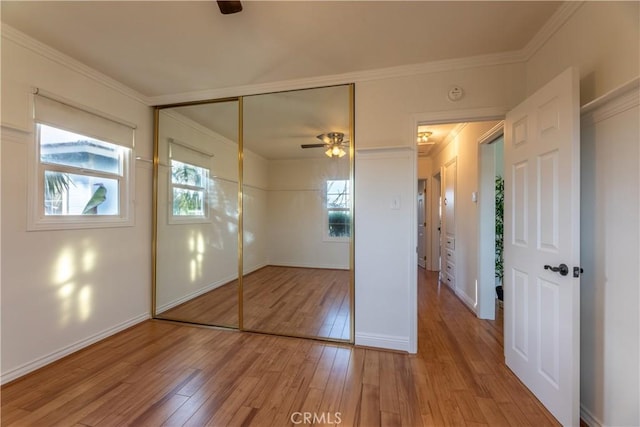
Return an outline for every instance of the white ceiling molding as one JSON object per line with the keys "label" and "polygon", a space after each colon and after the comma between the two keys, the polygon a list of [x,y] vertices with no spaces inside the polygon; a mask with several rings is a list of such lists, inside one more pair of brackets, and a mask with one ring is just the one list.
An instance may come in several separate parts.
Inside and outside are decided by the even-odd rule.
{"label": "white ceiling molding", "polygon": [[75,72],[87,77],[128,97],[145,105],[150,105],[147,97],[128,87],[108,76],[94,69],[87,66],[73,58],[53,48],[30,37],[18,30],[2,22],[1,31],[2,38],[13,42]]}
{"label": "white ceiling molding", "polygon": [[566,1],[557,10],[520,52],[522,56],[521,60],[524,62],[528,61],[550,38],[582,5],[585,1]]}
{"label": "white ceiling molding", "polygon": [[448,110],[436,112],[422,113],[417,113],[412,116],[413,126],[411,133],[413,139],[415,137],[415,129],[420,125],[433,125],[445,123],[474,122],[480,121],[499,120],[504,119],[509,109],[506,107],[490,107],[484,108],[461,110]]}
{"label": "white ceiling molding", "polygon": [[586,125],[591,125],[607,119],[634,107],[640,105],[640,77],[636,77],[630,81],[588,103],[581,107],[581,124]]}
{"label": "white ceiling molding", "polygon": [[504,134],[504,120],[501,120],[493,127],[478,138],[478,145],[483,144],[490,143],[500,136]]}

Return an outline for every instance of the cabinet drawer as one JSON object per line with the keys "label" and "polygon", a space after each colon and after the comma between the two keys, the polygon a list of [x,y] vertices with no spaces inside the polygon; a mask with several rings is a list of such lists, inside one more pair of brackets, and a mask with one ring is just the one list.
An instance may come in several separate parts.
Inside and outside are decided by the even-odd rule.
{"label": "cabinet drawer", "polygon": [[454,250],[455,248],[455,237],[451,236],[447,236],[446,239],[446,248],[449,249]]}
{"label": "cabinet drawer", "polygon": [[451,289],[455,290],[455,277],[454,277],[447,275],[445,282]]}
{"label": "cabinet drawer", "polygon": [[455,277],[455,264],[450,261],[448,261],[446,267],[447,277]]}

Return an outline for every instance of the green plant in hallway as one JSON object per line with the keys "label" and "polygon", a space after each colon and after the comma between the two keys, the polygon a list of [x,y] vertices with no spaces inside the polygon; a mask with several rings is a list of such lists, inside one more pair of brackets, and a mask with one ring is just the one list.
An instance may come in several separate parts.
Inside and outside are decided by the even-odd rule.
{"label": "green plant in hallway", "polygon": [[504,274],[504,179],[500,176],[496,176],[495,181],[495,265],[496,291],[498,299],[502,301],[503,297],[503,289],[502,285]]}

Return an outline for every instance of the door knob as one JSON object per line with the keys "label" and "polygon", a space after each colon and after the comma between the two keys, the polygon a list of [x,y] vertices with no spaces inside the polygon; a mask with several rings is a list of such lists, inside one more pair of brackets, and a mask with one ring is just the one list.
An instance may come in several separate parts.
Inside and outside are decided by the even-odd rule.
{"label": "door knob", "polygon": [[549,265],[545,265],[544,268],[546,270],[551,270],[551,271],[560,273],[560,275],[564,276],[568,275],[569,271],[569,267],[565,264],[561,264],[557,267],[553,267]]}

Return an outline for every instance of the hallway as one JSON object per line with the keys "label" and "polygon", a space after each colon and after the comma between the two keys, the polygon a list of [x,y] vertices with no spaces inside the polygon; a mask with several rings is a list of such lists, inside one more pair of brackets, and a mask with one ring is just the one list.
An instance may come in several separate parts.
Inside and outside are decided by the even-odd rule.
{"label": "hallway", "polygon": [[437,286],[437,275],[420,269],[418,273],[420,302],[419,353],[414,355],[297,339],[190,326],[161,321],[147,321],[72,355],[2,388],[2,426],[54,425],[77,426],[108,426],[112,425],[167,426],[241,425],[274,426],[291,425],[306,413],[312,413],[326,424],[373,426],[466,425],[503,425],[526,426],[558,425],[552,417],[503,364],[501,331],[491,322],[477,320],[449,289]]}

